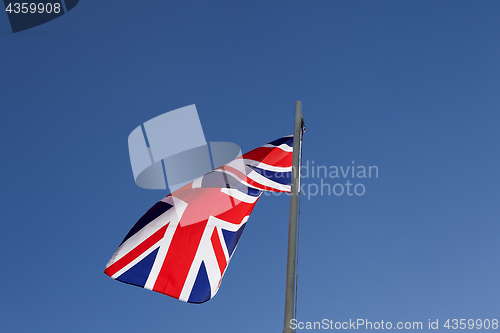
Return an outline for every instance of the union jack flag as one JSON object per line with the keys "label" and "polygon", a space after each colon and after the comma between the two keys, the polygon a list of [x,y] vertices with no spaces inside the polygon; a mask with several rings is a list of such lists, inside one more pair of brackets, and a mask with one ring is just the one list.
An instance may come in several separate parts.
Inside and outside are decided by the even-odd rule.
{"label": "union jack flag", "polygon": [[106,266],[105,273],[114,279],[168,295],[186,302],[195,303],[202,303],[209,300],[216,294],[222,278],[243,231],[250,214],[263,191],[290,192],[293,148],[293,136],[287,136],[255,149],[218,168],[175,191],[157,203],[143,215],[126,236]]}

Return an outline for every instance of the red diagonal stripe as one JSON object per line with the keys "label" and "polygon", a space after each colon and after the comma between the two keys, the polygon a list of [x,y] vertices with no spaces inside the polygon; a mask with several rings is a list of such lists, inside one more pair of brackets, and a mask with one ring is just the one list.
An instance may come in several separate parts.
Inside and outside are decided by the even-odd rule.
{"label": "red diagonal stripe", "polygon": [[115,274],[146,251],[152,246],[156,243],[163,238],[169,223],[167,224],[145,240],[117,261],[111,265],[104,271],[107,275],[111,276]]}
{"label": "red diagonal stripe", "polygon": [[220,240],[217,230],[215,227],[211,237],[211,241],[221,274],[222,275],[227,264],[227,263]]}
{"label": "red diagonal stripe", "polygon": [[241,158],[253,160],[262,162],[269,165],[280,167],[290,167],[292,164],[293,152],[286,152],[278,148],[265,147],[261,147],[253,150],[243,155]]}

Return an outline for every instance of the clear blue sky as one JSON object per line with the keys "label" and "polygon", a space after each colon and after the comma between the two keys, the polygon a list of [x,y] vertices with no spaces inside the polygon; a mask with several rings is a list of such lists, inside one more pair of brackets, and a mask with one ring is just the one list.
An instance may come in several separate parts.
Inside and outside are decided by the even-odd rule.
{"label": "clear blue sky", "polygon": [[[496,1],[227,1],[223,2],[195,1],[92,2],[82,0],[70,13],[41,26],[12,35],[6,14],[0,14],[0,107],[2,119],[1,142],[0,331],[11,332],[282,332],[288,214],[288,196],[262,196],[253,212],[215,298],[202,305],[187,304],[163,295],[114,281],[103,273],[107,261],[135,221],[166,192],[141,189],[134,184],[127,148],[127,136],[138,125],[162,113],[191,104],[197,106],[207,141],[234,141],[245,151],[292,132],[294,103],[301,99],[307,127],[303,153],[304,161],[325,166],[378,166],[378,178],[324,178],[323,183],[362,183],[366,190],[364,196],[327,195],[302,198],[298,314],[299,321],[366,319],[376,322],[436,321],[442,326],[446,319],[500,319],[500,177],[498,173],[500,132],[500,3]],[[321,178],[304,178],[305,186],[320,183]]]}

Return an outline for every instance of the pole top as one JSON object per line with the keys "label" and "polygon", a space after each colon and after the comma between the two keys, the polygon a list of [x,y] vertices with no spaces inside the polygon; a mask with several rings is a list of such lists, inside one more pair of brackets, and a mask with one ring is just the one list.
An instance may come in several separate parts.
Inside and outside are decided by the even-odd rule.
{"label": "pole top", "polygon": [[305,123],[302,111],[302,102],[299,100],[297,100],[296,103],[296,112],[300,112],[301,126],[303,128],[305,128]]}

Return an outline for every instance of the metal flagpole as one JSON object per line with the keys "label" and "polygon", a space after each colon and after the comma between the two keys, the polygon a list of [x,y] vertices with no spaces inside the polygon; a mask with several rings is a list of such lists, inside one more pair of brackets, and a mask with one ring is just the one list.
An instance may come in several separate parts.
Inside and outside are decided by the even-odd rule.
{"label": "metal flagpole", "polygon": [[301,101],[297,101],[295,105],[295,119],[294,126],[293,149],[293,156],[290,203],[289,220],[288,246],[287,259],[286,289],[285,304],[284,328],[283,333],[294,333],[290,326],[291,321],[294,317],[295,299],[295,283],[296,261],[297,229],[298,196],[299,190],[300,161],[301,135],[303,119],[302,114],[302,105]]}

